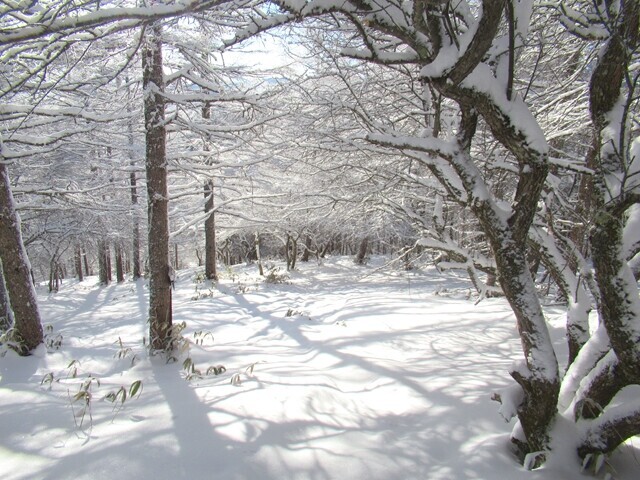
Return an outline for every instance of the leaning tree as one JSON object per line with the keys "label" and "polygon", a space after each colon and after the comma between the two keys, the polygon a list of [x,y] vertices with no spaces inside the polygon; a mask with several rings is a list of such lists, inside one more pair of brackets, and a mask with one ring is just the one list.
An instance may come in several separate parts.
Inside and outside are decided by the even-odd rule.
{"label": "leaning tree", "polygon": [[[448,131],[424,130],[420,135],[384,122],[372,125],[366,139],[369,143],[399,151],[418,160],[441,185],[448,199],[473,212],[490,246],[501,286],[514,312],[524,357],[510,372],[518,386],[499,397],[503,414],[519,418],[511,438],[529,467],[541,464],[553,448],[558,415],[571,416],[573,421],[590,421],[572,440],[581,458],[610,452],[626,439],[640,432],[640,408],[627,402],[621,407],[610,401],[627,386],[638,386],[640,323],[637,288],[627,262],[637,251],[633,237],[637,199],[634,162],[638,147],[632,131],[634,107],[637,101],[638,2],[571,2],[541,16],[541,9],[550,7],[531,0],[433,1],[320,1],[298,2],[279,0],[280,12],[269,7],[235,38],[235,42],[278,24],[297,22],[301,19],[322,19],[319,28],[332,28],[342,45],[342,54],[361,61],[413,69],[423,82],[425,99],[436,94],[456,110],[455,125]],[[591,242],[601,326],[589,340],[580,339],[576,359],[562,389],[558,363],[528,263],[531,227],[539,217],[539,202],[549,189],[548,173],[559,165],[550,161],[550,131],[545,132],[526,95],[536,71],[518,69],[516,61],[527,51],[530,27],[543,18],[561,24],[584,41],[598,42],[602,50],[592,69],[589,99],[577,96],[576,102],[589,103],[594,140],[582,172],[591,176]],[[509,191],[489,179],[477,147],[485,130],[506,153],[502,167],[508,174]],[[567,244],[550,234],[537,241],[563,247],[566,258]],[[576,413],[569,415],[563,408],[568,391]],[[548,233],[539,221],[538,233]]]}

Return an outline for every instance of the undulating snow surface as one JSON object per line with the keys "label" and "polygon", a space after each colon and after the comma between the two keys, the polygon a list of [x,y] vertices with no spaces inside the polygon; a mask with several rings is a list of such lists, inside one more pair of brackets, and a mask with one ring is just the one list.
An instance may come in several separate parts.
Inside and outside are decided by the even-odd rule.
{"label": "undulating snow surface", "polygon": [[[182,368],[183,357],[168,366],[162,357],[149,358],[141,341],[146,332],[147,290],[143,281],[99,288],[95,278],[65,282],[60,292],[50,296],[41,290],[41,309],[46,323],[54,326],[49,338],[62,335],[62,348],[48,353],[43,346],[30,358],[19,358],[10,352],[0,362],[0,479],[15,479],[293,479],[544,479],[565,480],[581,478],[572,456],[535,472],[523,471],[508,452],[508,439],[511,428],[498,413],[499,405],[490,400],[492,393],[514,384],[506,372],[520,356],[512,315],[504,299],[486,299],[475,306],[467,281],[431,269],[409,273],[381,267],[382,258],[365,267],[356,267],[349,258],[329,259],[321,266],[303,263],[287,284],[259,284],[254,267],[241,267],[224,273],[217,288],[195,282],[196,270],[180,270],[174,297],[174,322],[187,322],[184,336],[192,341],[190,356],[204,375],[209,366],[225,365],[226,373],[188,381]],[[640,449],[631,443],[613,457],[608,471],[619,479],[636,479],[640,468]],[[101,382],[92,386],[91,415],[84,418],[82,428],[75,427],[70,400],[90,373]],[[144,387],[140,398],[128,399],[118,412],[102,397],[141,379]],[[550,311],[557,348],[563,349],[563,309]]]}

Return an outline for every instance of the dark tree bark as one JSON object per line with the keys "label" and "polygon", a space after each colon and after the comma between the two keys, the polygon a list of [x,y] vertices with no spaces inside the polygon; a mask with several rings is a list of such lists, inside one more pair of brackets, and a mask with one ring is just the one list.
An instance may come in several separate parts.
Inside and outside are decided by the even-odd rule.
{"label": "dark tree bark", "polygon": [[[216,263],[217,259],[217,252],[215,226],[214,195],[214,189],[213,178],[208,178],[204,184],[204,192],[205,202],[204,211],[207,215],[204,226],[205,234],[205,278],[215,281],[218,280]],[[209,120],[211,116],[211,106],[210,102],[206,102],[202,109],[202,119]],[[204,147],[205,151],[210,151],[210,146],[206,135],[204,141]]]}
{"label": "dark tree bark", "polygon": [[99,277],[99,281],[101,285],[108,285],[110,281],[109,265],[108,256],[108,246],[106,241],[101,238],[98,242],[98,259]]}
{"label": "dark tree bark", "polygon": [[156,23],[146,29],[142,55],[145,127],[146,133],[146,167],[148,206],[149,302],[149,334],[151,351],[167,350],[171,348],[172,323],[171,274],[169,259],[168,191],[167,182],[166,133],[164,100],[162,95],[164,87],[162,51],[162,33],[160,24]]}
{"label": "dark tree bark", "polygon": [[108,242],[105,242],[105,250],[104,250],[106,269],[106,273],[108,281],[107,283],[111,283],[113,279],[112,272],[112,263],[111,250]]}
{"label": "dark tree bark", "polygon": [[210,179],[205,182],[204,187],[205,206],[204,211],[208,215],[205,221],[204,230],[205,228],[205,275],[207,279],[217,281],[216,254],[215,218],[213,191],[213,180]]}
{"label": "dark tree bark", "polygon": [[[0,259],[2,263],[7,290],[14,316],[14,325],[19,354],[26,355],[43,341],[43,331],[37,301],[35,289],[32,281],[28,258],[23,242],[20,227],[20,219],[16,211],[13,196],[11,190],[7,167],[4,161],[4,156],[0,153]],[[0,142],[0,151],[2,146]]]}
{"label": "dark tree bark", "polygon": [[120,283],[124,282],[124,267],[123,248],[119,242],[115,244],[115,249],[116,271],[116,282]]}

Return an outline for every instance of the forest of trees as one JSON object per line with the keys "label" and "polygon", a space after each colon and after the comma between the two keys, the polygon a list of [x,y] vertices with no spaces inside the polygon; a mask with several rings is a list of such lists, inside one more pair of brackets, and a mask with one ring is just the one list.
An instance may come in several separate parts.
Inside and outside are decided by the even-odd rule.
{"label": "forest of trees", "polygon": [[[146,276],[149,281],[149,344],[152,351],[169,349],[172,326],[171,287],[174,271],[189,261],[205,266],[207,279],[217,279],[216,263],[259,262],[265,256],[285,258],[288,266],[330,253],[354,255],[362,263],[368,251],[391,253],[408,266],[412,255],[427,254],[442,267],[465,270],[480,295],[504,295],[514,313],[524,355],[511,372],[514,388],[495,396],[505,417],[518,417],[511,439],[530,468],[545,462],[559,414],[580,424],[577,455],[587,460],[609,453],[640,432],[640,401],[613,401],[619,393],[640,385],[640,303],[637,280],[640,275],[640,4],[635,0],[305,0],[185,0],[181,1],[83,0],[6,1],[0,5],[0,327],[11,332],[17,351],[25,355],[42,342],[43,334],[33,281],[47,280],[54,291],[62,278],[98,274],[102,283]],[[225,53],[260,34],[291,50],[291,65],[273,70],[225,63]],[[566,303],[568,358],[556,358],[540,299],[542,280]],[[596,329],[589,327],[591,311],[599,319]]]}

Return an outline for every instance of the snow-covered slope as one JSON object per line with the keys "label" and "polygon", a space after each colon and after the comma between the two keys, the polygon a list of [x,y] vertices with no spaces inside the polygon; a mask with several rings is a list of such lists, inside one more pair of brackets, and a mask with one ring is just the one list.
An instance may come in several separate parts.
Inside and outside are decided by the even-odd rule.
{"label": "snow-covered slope", "polygon": [[[41,348],[30,358],[19,358],[11,353],[0,359],[0,477],[4,479],[275,479],[537,479],[572,480],[580,475],[574,459],[526,473],[510,455],[507,442],[511,428],[498,414],[498,405],[490,400],[493,392],[514,384],[506,372],[520,354],[512,314],[504,299],[485,299],[476,306],[465,280],[431,270],[406,273],[372,265],[357,268],[348,258],[328,259],[324,265],[302,264],[285,285],[260,283],[253,267],[240,267],[225,273],[218,287],[196,282],[197,270],[181,270],[174,294],[174,323],[187,322],[183,335],[191,342],[190,350],[170,365],[160,356],[148,358],[144,346],[147,291],[143,281],[99,288],[94,277],[81,283],[66,281],[59,293],[49,296],[42,292],[41,309],[46,323],[51,325],[50,344],[62,339],[61,349]],[[632,480],[640,471],[640,446],[626,445],[614,457],[608,471],[617,479]],[[139,379],[143,393],[115,406],[102,397],[129,388]],[[91,377],[89,408],[83,418],[78,415],[86,396],[71,405],[73,398]],[[562,310],[549,312],[559,325],[551,331],[562,349]],[[222,365],[227,369],[221,375],[207,374],[208,368]],[[182,368],[188,354],[195,370]]]}

